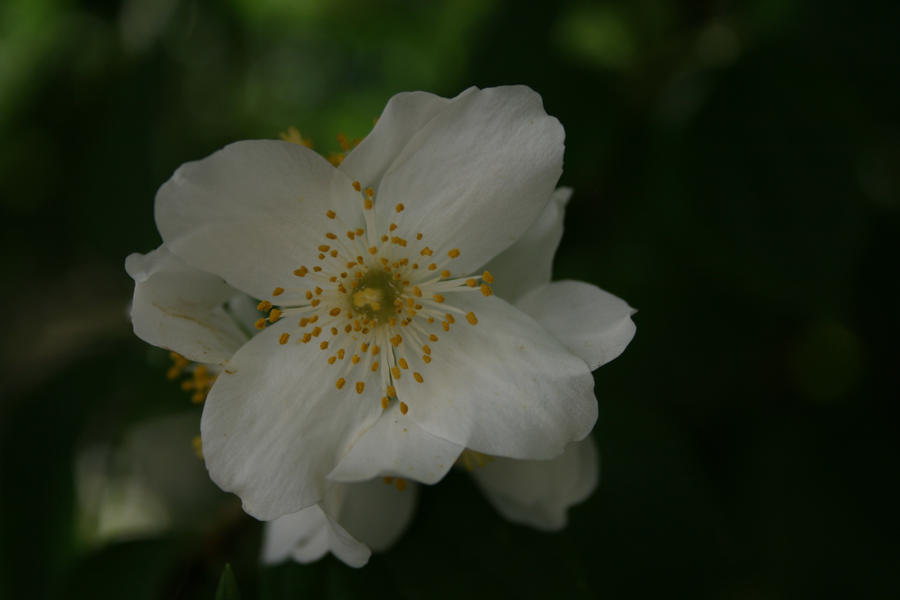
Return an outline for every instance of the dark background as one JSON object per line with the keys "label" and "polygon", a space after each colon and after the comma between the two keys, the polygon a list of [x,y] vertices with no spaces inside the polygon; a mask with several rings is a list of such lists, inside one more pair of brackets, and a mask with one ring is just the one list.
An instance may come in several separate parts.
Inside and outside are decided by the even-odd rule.
{"label": "dark background", "polygon": [[[900,597],[897,471],[900,187],[898,2],[679,2],[624,0],[616,2],[231,0],[219,3],[188,0],[4,0],[0,5],[0,296],[6,320],[0,343],[0,597],[212,598],[225,563],[231,562],[243,598],[639,597],[747,599]],[[523,82],[537,90],[568,131],[564,184],[575,188],[555,275],[591,281],[637,306],[637,336],[622,357],[595,373],[601,415],[594,433],[602,455],[601,485],[589,501],[573,509],[567,530],[550,536],[504,522],[461,471],[423,493],[411,528],[395,548],[356,571],[329,557],[311,566],[259,567],[260,526],[209,482],[190,445],[201,411],[165,375],[168,357],[133,337],[125,314],[133,284],[122,269],[125,256],[160,243],[152,217],[153,194],[180,163],[205,156],[233,139],[272,138],[293,124],[324,153],[337,150],[336,133],[362,137],[391,94],[415,88],[453,96],[465,87]],[[141,527],[134,514],[164,515]]]}

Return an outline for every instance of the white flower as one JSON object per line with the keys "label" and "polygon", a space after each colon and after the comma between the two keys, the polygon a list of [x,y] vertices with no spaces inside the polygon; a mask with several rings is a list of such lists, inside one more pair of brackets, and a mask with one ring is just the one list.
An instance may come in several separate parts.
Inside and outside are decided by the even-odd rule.
{"label": "white flower", "polygon": [[[147,341],[223,368],[206,401],[201,425],[206,463],[214,482],[242,497],[247,513],[271,520],[317,504],[322,513],[334,512],[334,482],[362,481],[377,475],[395,475],[430,483],[440,480],[465,447],[487,455],[521,459],[550,459],[590,432],[597,415],[590,370],[619,354],[634,333],[627,304],[586,283],[549,281],[553,249],[558,244],[565,192],[551,193],[562,168],[563,132],[557,121],[544,113],[539,96],[525,87],[469,90],[450,100],[419,92],[392,97],[372,133],[336,168],[304,146],[276,141],[238,142],[198,162],[183,165],[156,195],[156,220],[165,244],[153,255],[129,257],[127,268],[137,282],[132,315],[136,333]],[[227,302],[242,294],[260,299],[270,324],[248,342]],[[496,289],[515,306],[491,294],[492,270],[497,274]]]}

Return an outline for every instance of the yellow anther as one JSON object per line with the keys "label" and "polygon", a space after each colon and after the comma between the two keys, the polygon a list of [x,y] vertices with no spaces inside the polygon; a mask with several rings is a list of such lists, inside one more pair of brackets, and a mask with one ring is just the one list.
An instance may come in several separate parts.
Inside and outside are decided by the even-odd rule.
{"label": "yellow anther", "polygon": [[330,251],[329,254],[332,258],[336,258],[338,255],[338,250],[336,249],[334,249]]}
{"label": "yellow anther", "polygon": [[442,321],[441,323],[442,329],[446,332],[448,332],[450,328],[450,323],[446,321]]}
{"label": "yellow anther", "polygon": [[337,358],[337,357],[333,355],[328,358],[328,362],[329,364],[333,364],[336,362]]}
{"label": "yellow anther", "polygon": [[455,258],[459,256],[460,254],[460,250],[458,249],[452,249],[448,252],[448,256],[451,258]]}
{"label": "yellow anther", "polygon": [[451,273],[450,271],[446,269],[441,271],[441,277],[445,279],[446,279],[451,277]]}
{"label": "yellow anther", "polygon": [[339,349],[337,353],[338,358],[342,361],[345,356],[345,350],[343,349]]}
{"label": "yellow anther", "polygon": [[486,283],[490,284],[494,282],[494,276],[488,271],[484,271],[481,277]]}
{"label": "yellow anther", "polygon": [[396,388],[392,385],[388,385],[386,389],[387,395],[393,398],[396,398],[397,396]]}
{"label": "yellow anther", "polygon": [[396,212],[399,213],[403,211],[405,207],[404,207],[403,203],[398,203],[395,207]]}
{"label": "yellow anther", "polygon": [[473,288],[478,286],[478,284],[477,280],[473,278],[469,278],[466,282],[466,285]]}
{"label": "yellow anther", "polygon": [[273,289],[272,295],[274,296],[278,296],[284,293],[284,288],[278,287],[277,287]]}
{"label": "yellow anther", "polygon": [[430,347],[427,345],[423,345],[422,348],[425,353],[429,355],[430,355],[432,351]]}
{"label": "yellow anther", "polygon": [[481,290],[482,294],[486,297],[492,295],[492,291],[491,287],[487,284],[482,282],[481,286]]}
{"label": "yellow anther", "polygon": [[282,333],[280,337],[279,338],[279,344],[284,345],[288,342],[290,335],[289,333]]}
{"label": "yellow anther", "polygon": [[422,358],[422,359],[426,364],[430,363],[432,359],[431,357],[427,355],[423,355]]}
{"label": "yellow anther", "polygon": [[389,231],[391,232],[395,231],[398,227],[395,223],[391,223],[389,227]]}
{"label": "yellow anther", "polygon": [[380,351],[380,347],[377,345],[373,345],[371,351],[373,355],[373,356],[378,354]]}
{"label": "yellow anther", "polygon": [[351,357],[351,360],[352,364],[357,364],[359,363],[361,359],[359,355],[355,354]]}
{"label": "yellow anther", "polygon": [[326,252],[330,250],[330,246],[325,244],[323,244],[318,246],[318,250],[321,252]]}
{"label": "yellow anther", "polygon": [[321,300],[317,298],[311,300],[310,305],[314,307],[318,306],[321,302]]}
{"label": "yellow anther", "polygon": [[476,325],[478,322],[478,320],[474,312],[468,312],[466,316],[467,321],[472,325]]}
{"label": "yellow anther", "polygon": [[378,361],[374,361],[372,364],[371,369],[372,372],[377,372],[378,368],[379,368],[380,364]]}
{"label": "yellow anther", "polygon": [[345,157],[343,153],[331,153],[327,159],[332,165],[336,167],[340,165],[343,161]]}
{"label": "yellow anther", "polygon": [[443,295],[441,294],[434,294],[433,297],[434,301],[439,303],[443,303],[445,299]]}
{"label": "yellow anther", "polygon": [[423,234],[421,233],[417,233],[416,238],[417,240],[421,240],[423,238]]}
{"label": "yellow anther", "polygon": [[401,368],[405,370],[408,369],[408,365],[407,361],[403,358],[402,357],[398,359],[398,363]]}
{"label": "yellow anther", "polygon": [[388,241],[389,240],[389,236],[385,235],[382,235],[381,238],[381,242],[384,243]]}
{"label": "yellow anther", "polygon": [[330,329],[332,336],[334,336],[338,335],[338,329],[335,327],[331,327]]}
{"label": "yellow anther", "polygon": [[334,219],[336,218],[336,214],[335,211],[331,210],[329,210],[326,212],[326,216],[330,219]]}
{"label": "yellow anther", "polygon": [[374,196],[374,192],[373,188],[369,187],[365,187],[365,193],[366,197],[371,198]]}
{"label": "yellow anther", "polygon": [[300,327],[304,327],[310,322],[309,318],[305,317],[304,317],[300,319],[299,324]]}
{"label": "yellow anther", "polygon": [[365,387],[365,383],[361,381],[360,381],[355,384],[356,393],[360,394],[364,393],[363,392]]}
{"label": "yellow anther", "polygon": [[326,350],[328,347],[329,343],[327,340],[321,342],[320,347],[321,350]]}
{"label": "yellow anther", "polygon": [[402,342],[402,337],[398,334],[390,338],[390,342],[394,347],[398,347]]}
{"label": "yellow anther", "polygon": [[329,315],[334,316],[340,315],[341,309],[342,308],[336,307],[329,311]]}
{"label": "yellow anther", "polygon": [[271,302],[263,300],[256,307],[258,311],[262,311],[265,312],[271,309],[273,305],[272,304]]}
{"label": "yellow anther", "polygon": [[294,275],[299,277],[303,277],[309,272],[307,268],[308,267],[302,266],[297,269],[293,271]]}
{"label": "yellow anther", "polygon": [[383,409],[387,409],[389,405],[389,397],[385,396],[381,398],[381,406]]}
{"label": "yellow anther", "polygon": [[270,322],[273,323],[277,321],[281,316],[283,312],[279,309],[275,308],[273,308],[270,312],[268,317]]}
{"label": "yellow anther", "polygon": [[429,340],[433,342],[437,342],[439,338],[438,337],[437,335],[433,334],[429,334]]}
{"label": "yellow anther", "polygon": [[455,319],[452,314],[448,313],[445,316],[448,323],[453,324],[455,323]]}
{"label": "yellow anther", "polygon": [[364,233],[364,229],[362,228],[357,228],[356,227],[355,232],[357,236],[362,236]]}
{"label": "yellow anther", "polygon": [[361,185],[359,181],[354,181],[352,182],[352,186],[357,192],[361,191]]}
{"label": "yellow anther", "polygon": [[425,256],[433,256],[433,251],[427,246],[420,251],[420,255]]}
{"label": "yellow anther", "polygon": [[363,342],[360,347],[361,352],[366,353],[364,352],[368,351],[369,345],[369,343],[367,342]]}
{"label": "yellow anther", "polygon": [[366,210],[370,210],[373,208],[374,204],[371,198],[365,198],[364,201],[364,209]]}
{"label": "yellow anther", "polygon": [[311,290],[307,290],[305,293],[305,297],[307,300],[311,300],[313,298],[313,294]]}
{"label": "yellow anther", "polygon": [[408,406],[403,402],[401,402],[400,405],[400,412],[405,415],[408,411]]}
{"label": "yellow anther", "polygon": [[391,367],[390,371],[394,379],[398,379],[401,378],[401,372],[399,368],[397,367]]}
{"label": "yellow anther", "polygon": [[327,233],[326,234],[326,238],[333,240],[335,240],[337,239],[337,235],[333,233],[329,232]]}
{"label": "yellow anther", "polygon": [[437,265],[434,263],[430,263],[427,268],[432,271],[437,269]]}
{"label": "yellow anther", "polygon": [[339,378],[336,382],[336,386],[338,390],[342,389],[345,384],[345,379],[343,378]]}
{"label": "yellow anther", "polygon": [[311,334],[312,332],[313,337],[318,337],[321,333],[322,329],[318,326],[317,326],[312,330]]}
{"label": "yellow anther", "polygon": [[414,372],[413,375],[414,379],[419,383],[423,383],[424,380],[421,374],[417,372]]}
{"label": "yellow anther", "polygon": [[355,238],[356,237],[354,232],[352,231],[348,231],[347,230],[346,235],[350,240],[354,240]]}
{"label": "yellow anther", "polygon": [[368,251],[371,255],[375,255],[377,252],[377,248],[373,246],[368,248]]}
{"label": "yellow anther", "polygon": [[313,315],[310,319],[309,323],[314,323],[318,321],[318,315]]}
{"label": "yellow anther", "polygon": [[308,343],[312,340],[312,335],[308,332],[305,332],[301,339],[302,343]]}
{"label": "yellow anther", "polygon": [[314,266],[313,269],[314,272],[320,272],[322,271],[322,267],[318,266]]}

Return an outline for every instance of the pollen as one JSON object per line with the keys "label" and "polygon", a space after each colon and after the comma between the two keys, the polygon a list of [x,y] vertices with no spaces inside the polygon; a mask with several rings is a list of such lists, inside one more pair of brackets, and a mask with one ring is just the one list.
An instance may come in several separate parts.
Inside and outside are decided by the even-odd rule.
{"label": "pollen", "polygon": [[329,344],[328,340],[321,342],[320,347],[321,350],[325,350],[328,348]]}
{"label": "pollen", "polygon": [[272,308],[272,303],[264,300],[259,303],[256,307],[258,311],[266,312]]}
{"label": "pollen", "polygon": [[389,339],[391,343],[394,347],[398,347],[402,342],[402,337],[398,334]]}
{"label": "pollen", "polygon": [[290,335],[289,333],[282,333],[280,337],[279,338],[279,344],[284,345],[288,342]]}
{"label": "pollen", "polygon": [[414,372],[413,375],[414,379],[419,383],[423,383],[424,380],[421,374],[417,372]]}
{"label": "pollen", "polygon": [[408,407],[404,402],[400,402],[400,412],[405,415],[408,411]]}
{"label": "pollen", "polygon": [[492,295],[492,290],[491,288],[488,284],[484,283],[482,284],[481,285],[481,290],[482,294],[486,297]]}
{"label": "pollen", "polygon": [[478,322],[478,320],[474,312],[468,312],[466,316],[466,320],[472,325],[476,325]]}
{"label": "pollen", "polygon": [[403,203],[398,203],[395,207],[395,211],[398,213],[402,212],[403,211],[405,207]]}
{"label": "pollen", "polygon": [[408,365],[407,361],[403,358],[402,357],[398,359],[398,363],[401,368],[405,370],[408,369]]}
{"label": "pollen", "polygon": [[393,398],[397,398],[397,393],[395,387],[392,385],[388,385],[386,390],[388,395],[389,396]]}
{"label": "pollen", "polygon": [[344,378],[339,378],[336,382],[336,386],[338,390],[342,389],[346,383]]}
{"label": "pollen", "polygon": [[364,390],[365,386],[365,382],[360,381],[355,384],[355,387],[357,394],[362,394]]}
{"label": "pollen", "polygon": [[334,219],[336,218],[336,214],[335,211],[331,210],[329,210],[326,212],[326,216],[330,219]]}
{"label": "pollen", "polygon": [[484,271],[481,278],[487,283],[490,284],[494,282],[494,276],[488,271]]}
{"label": "pollen", "polygon": [[308,273],[308,269],[304,266],[301,266],[301,267],[293,271],[294,275],[299,277],[303,277]]}
{"label": "pollen", "polygon": [[439,303],[443,303],[445,301],[445,297],[441,294],[434,294],[433,297],[434,301]]}
{"label": "pollen", "polygon": [[383,409],[387,409],[389,405],[390,399],[386,396],[385,396],[381,398],[381,406]]}
{"label": "pollen", "polygon": [[266,319],[264,318],[259,318],[254,324],[255,328],[259,330],[261,330],[265,328],[266,324]]}
{"label": "pollen", "polygon": [[445,279],[447,279],[451,277],[451,273],[450,271],[445,269],[441,271],[441,277]]}
{"label": "pollen", "polygon": [[352,182],[352,186],[357,192],[361,191],[361,185],[359,181],[354,181]]}
{"label": "pollen", "polygon": [[459,256],[460,254],[460,250],[458,249],[452,249],[448,252],[448,256],[451,258],[455,258]]}
{"label": "pollen", "polygon": [[278,296],[284,293],[284,288],[280,287],[275,287],[272,293],[273,296]]}

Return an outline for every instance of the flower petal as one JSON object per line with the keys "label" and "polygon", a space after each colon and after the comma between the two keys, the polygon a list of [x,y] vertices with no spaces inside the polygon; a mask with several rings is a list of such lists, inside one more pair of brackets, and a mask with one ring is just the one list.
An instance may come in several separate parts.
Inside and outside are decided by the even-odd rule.
{"label": "flower petal", "polygon": [[496,280],[492,285],[494,293],[512,303],[529,291],[550,282],[554,256],[562,236],[565,207],[572,193],[571,188],[557,188],[551,198],[538,218],[518,241],[490,261],[484,268],[495,276]]}
{"label": "flower petal", "polygon": [[266,564],[277,564],[291,557],[302,563],[312,562],[319,559],[329,551],[327,517],[318,504],[305,508],[295,513],[285,515],[265,524],[261,561]]}
{"label": "flower petal", "polygon": [[360,481],[379,476],[399,476],[430,484],[438,482],[454,464],[463,447],[428,433],[400,411],[399,404],[395,402],[393,406],[380,417],[374,426],[359,439],[328,476],[333,481]]}
{"label": "flower petal", "polygon": [[470,88],[453,99],[444,98],[427,92],[405,92],[397,94],[390,98],[372,131],[345,158],[339,168],[355,180],[366,186],[377,186],[385,173],[393,164],[413,138],[431,119],[445,109],[452,103],[471,93],[475,92],[478,88]]}
{"label": "flower petal", "polygon": [[397,540],[411,520],[415,506],[418,492],[418,486],[410,483],[402,491],[378,478],[373,480],[354,484],[335,484],[335,493],[329,494],[323,507],[330,517],[356,539],[377,551],[385,550]]}
{"label": "flower petal", "polygon": [[587,498],[596,487],[598,478],[598,461],[594,440],[590,436],[583,440],[570,444],[564,453],[555,459],[542,461],[532,461],[497,458],[473,470],[472,474],[492,505],[509,520],[547,531],[558,530],[565,526],[567,508]]}
{"label": "flower petal", "polygon": [[[449,267],[458,274],[471,272],[517,240],[540,214],[550,197],[562,169],[564,131],[558,120],[545,114],[539,94],[524,86],[509,86],[464,93],[431,119],[407,144],[383,177],[377,189],[375,207],[382,227],[393,220],[407,236],[423,233],[423,239],[438,256],[446,258],[448,250],[458,248],[464,251]],[[404,203],[405,210],[395,213],[396,203]]]}
{"label": "flower petal", "polygon": [[432,364],[424,364],[418,355],[407,355],[411,370],[421,373],[423,381],[419,383],[407,375],[395,381],[399,396],[409,407],[408,415],[429,433],[486,454],[519,458],[551,458],[561,453],[568,442],[582,438],[588,434],[597,417],[597,404],[593,394],[593,379],[584,361],[573,355],[531,318],[495,296],[485,297],[471,292],[454,295],[453,304],[465,313],[473,311],[479,320],[476,326],[469,325],[462,317],[435,345]]}
{"label": "flower petal", "polygon": [[636,327],[630,316],[636,312],[623,300],[590,284],[577,281],[564,280],[551,283],[526,294],[516,302],[516,306],[536,320],[571,351],[586,361],[592,370],[618,357],[634,336]]}
{"label": "flower petal", "polygon": [[216,276],[194,269],[169,252],[164,245],[145,255],[132,254],[126,258],[126,271],[136,281],[131,310],[131,316],[135,334],[148,343],[178,352],[190,360],[205,363],[224,363],[249,337],[240,327],[236,319],[225,310],[224,304],[239,293]]}
{"label": "flower petal", "polygon": [[[353,389],[355,380],[339,391],[336,386],[337,370],[323,373],[324,357],[318,345],[299,343],[296,336],[283,346],[279,346],[279,336],[296,331],[295,320],[284,318],[255,336],[237,352],[218,377],[206,401],[201,424],[204,456],[211,477],[222,489],[236,493],[243,501],[245,511],[262,520],[272,519],[319,502],[326,491],[325,475],[331,471],[353,442],[373,424],[382,411],[377,396],[360,395]],[[366,369],[359,369],[353,374],[360,377],[368,390],[377,390],[381,383],[379,376]]]}
{"label": "flower petal", "polygon": [[265,564],[277,563],[291,557],[302,563],[316,561],[329,551],[351,567],[362,567],[368,560],[372,550],[385,550],[396,541],[410,521],[415,505],[417,486],[412,485],[401,491],[379,479],[373,481],[351,484],[336,484],[330,487],[323,502],[267,523],[264,534],[262,559]]}
{"label": "flower petal", "polygon": [[361,225],[361,198],[354,192],[349,179],[314,152],[300,145],[270,140],[236,142],[201,160],[182,165],[157,193],[155,209],[157,225],[168,248],[192,266],[219,275],[234,287],[254,297],[271,300],[274,287],[282,287],[286,290],[277,303],[298,304],[306,288],[292,273],[302,262],[313,260],[326,232],[333,231],[340,225],[326,216],[327,210],[335,210],[346,226]]}

